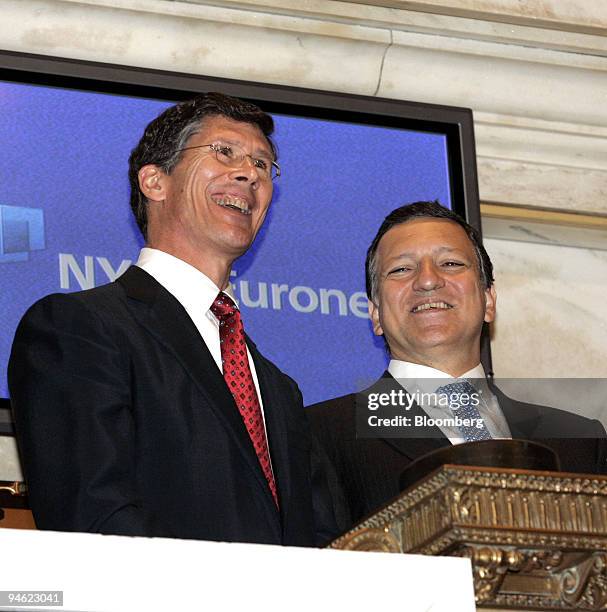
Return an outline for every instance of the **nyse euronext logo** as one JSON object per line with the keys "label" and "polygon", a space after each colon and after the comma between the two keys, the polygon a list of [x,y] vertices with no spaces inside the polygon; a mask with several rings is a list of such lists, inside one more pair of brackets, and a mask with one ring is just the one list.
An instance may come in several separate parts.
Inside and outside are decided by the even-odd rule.
{"label": "nyse euronext logo", "polygon": [[[256,282],[237,279],[237,271],[231,270],[231,285],[237,301],[248,308],[254,308],[278,310],[289,309],[305,314],[318,313],[324,315],[354,316],[365,319],[369,318],[366,293],[361,291],[348,293],[336,288],[322,288],[299,285],[291,286],[285,283],[262,281]],[[59,253],[59,266],[60,288],[68,290],[90,289],[100,284],[113,281],[126,271],[131,264],[130,260],[124,259],[116,266],[106,257],[85,256],[79,260],[74,254]]]}
{"label": "nyse euronext logo", "polygon": [[35,208],[0,205],[0,263],[28,261],[30,251],[45,249],[44,220],[43,210]]}

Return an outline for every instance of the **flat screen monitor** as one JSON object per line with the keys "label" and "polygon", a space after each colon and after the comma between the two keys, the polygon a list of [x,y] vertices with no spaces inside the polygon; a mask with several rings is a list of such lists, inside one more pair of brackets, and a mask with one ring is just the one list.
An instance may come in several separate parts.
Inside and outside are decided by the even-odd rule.
{"label": "flat screen monitor", "polygon": [[260,350],[300,384],[306,405],[363,388],[385,369],[387,358],[382,340],[373,335],[367,312],[364,273],[365,252],[386,214],[399,205],[419,200],[437,200],[461,214],[480,230],[480,218],[471,110],[408,102],[16,54],[0,53],[0,142],[2,149],[0,207],[0,378],[0,397],[9,397],[5,373],[15,328],[27,308],[36,300],[52,292],[72,292],[111,282],[136,260],[143,241],[130,212],[126,161],[147,123],[169,105],[202,92],[218,91],[253,101],[273,115],[276,125],[275,137],[282,173],[276,182],[273,202],[265,223],[252,248],[233,265],[232,281],[248,332]]}

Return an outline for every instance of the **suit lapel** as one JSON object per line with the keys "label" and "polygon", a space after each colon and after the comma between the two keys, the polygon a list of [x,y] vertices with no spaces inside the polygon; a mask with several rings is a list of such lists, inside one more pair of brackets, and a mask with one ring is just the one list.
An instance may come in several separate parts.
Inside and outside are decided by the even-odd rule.
{"label": "suit lapel", "polygon": [[[283,404],[284,400],[280,394],[280,389],[276,384],[275,378],[270,371],[267,363],[258,351],[254,343],[245,334],[248,347],[254,362],[264,406],[264,417],[273,471],[277,488],[281,513],[283,513],[283,524],[286,524],[286,512],[289,507],[289,502],[291,486],[290,471],[290,463],[288,449],[288,437],[287,426]],[[269,499],[272,499],[269,490],[266,484]]]}
{"label": "suit lapel", "polygon": [[184,369],[198,389],[204,401],[223,424],[245,457],[270,500],[274,504],[256,454],[240,414],[226,385],[222,374],[188,314],[176,298],[165,289],[150,275],[136,266],[132,266],[116,281],[124,287],[128,297],[131,301],[131,312],[138,321],[157,341],[168,349],[182,365]]}
{"label": "suit lapel", "polygon": [[[389,438],[382,438],[382,441],[412,461],[422,456],[439,448],[451,445],[450,441],[446,438],[441,430],[435,426],[423,428],[423,437]],[[402,388],[398,381],[386,370],[379,381],[363,393],[380,392],[393,389],[397,391]],[[415,401],[406,415],[413,418],[417,416],[425,416],[426,414]]]}
{"label": "suit lapel", "polygon": [[528,411],[523,408],[528,405],[513,400],[505,395],[491,380],[488,380],[488,385],[497,398],[500,407],[506,419],[513,439],[532,439],[536,436],[536,432],[540,426],[541,421],[541,417],[535,408],[530,406]]}

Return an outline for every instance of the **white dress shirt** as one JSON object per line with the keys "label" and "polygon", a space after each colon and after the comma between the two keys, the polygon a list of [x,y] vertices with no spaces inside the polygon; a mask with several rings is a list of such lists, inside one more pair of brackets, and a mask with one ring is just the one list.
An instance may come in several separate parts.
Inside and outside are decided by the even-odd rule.
{"label": "white dress shirt", "polygon": [[[219,370],[223,376],[219,331],[219,322],[210,309],[220,290],[213,281],[200,271],[184,261],[160,250],[144,247],[141,251],[136,265],[148,273],[178,300],[190,317],[210,352]],[[265,424],[265,418],[259,384],[253,360],[247,346],[247,354],[252,375]],[[224,291],[234,300],[232,289],[228,286]]]}
{"label": "white dress shirt", "polygon": [[[479,391],[481,400],[478,409],[488,431],[493,439],[511,439],[511,434],[507,422],[496,398],[487,385],[485,372],[483,367],[480,363],[474,368],[456,378],[446,373],[427,366],[393,359],[389,362],[388,371],[409,394],[435,393],[439,387],[450,383],[447,381],[467,379]],[[441,423],[456,416],[449,406],[434,405],[423,405],[419,407],[432,419],[439,419]],[[440,429],[453,445],[465,442],[457,428],[441,424]]]}

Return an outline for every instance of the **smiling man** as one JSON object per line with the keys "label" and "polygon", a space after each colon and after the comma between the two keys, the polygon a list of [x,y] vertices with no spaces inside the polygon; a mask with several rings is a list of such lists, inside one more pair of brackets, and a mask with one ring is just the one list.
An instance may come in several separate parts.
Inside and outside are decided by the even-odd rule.
{"label": "smiling man", "polygon": [[[370,302],[369,310],[375,335],[385,335],[393,359],[428,366],[455,376],[460,376],[480,364],[480,338],[483,322],[492,322],[495,315],[495,288],[481,278],[479,261],[475,250],[476,246],[469,238],[464,227],[456,225],[451,219],[436,217],[413,217],[409,222],[396,225],[374,244],[375,249],[371,256],[370,269],[373,298]],[[483,275],[491,274],[491,269]]]}
{"label": "smiling man", "polygon": [[333,516],[320,492],[324,477],[316,471],[300,392],[295,383],[261,355],[244,331],[229,285],[231,264],[251,246],[266,216],[273,193],[273,181],[280,173],[272,140],[273,120],[256,106],[221,94],[208,94],[168,109],[148,125],[130,158],[131,207],[146,241],[136,264],[114,283],[84,292],[46,297],[28,310],[16,333],[9,369],[9,385],[32,510],[38,527],[45,529],[312,546],[334,534]]}
{"label": "smiling man", "polygon": [[[370,317],[375,335],[383,336],[391,358],[387,371],[370,389],[318,404],[307,409],[314,429],[339,475],[345,496],[345,504],[353,525],[398,494],[400,474],[414,459],[443,446],[496,438],[536,439],[554,448],[564,471],[606,473],[607,447],[603,425],[570,412],[513,401],[487,380],[480,359],[480,341],[483,325],[495,320],[496,302],[492,264],[477,232],[460,217],[436,202],[418,202],[393,210],[384,221],[367,252],[366,279]],[[342,499],[342,491],[335,490],[336,499]]]}

